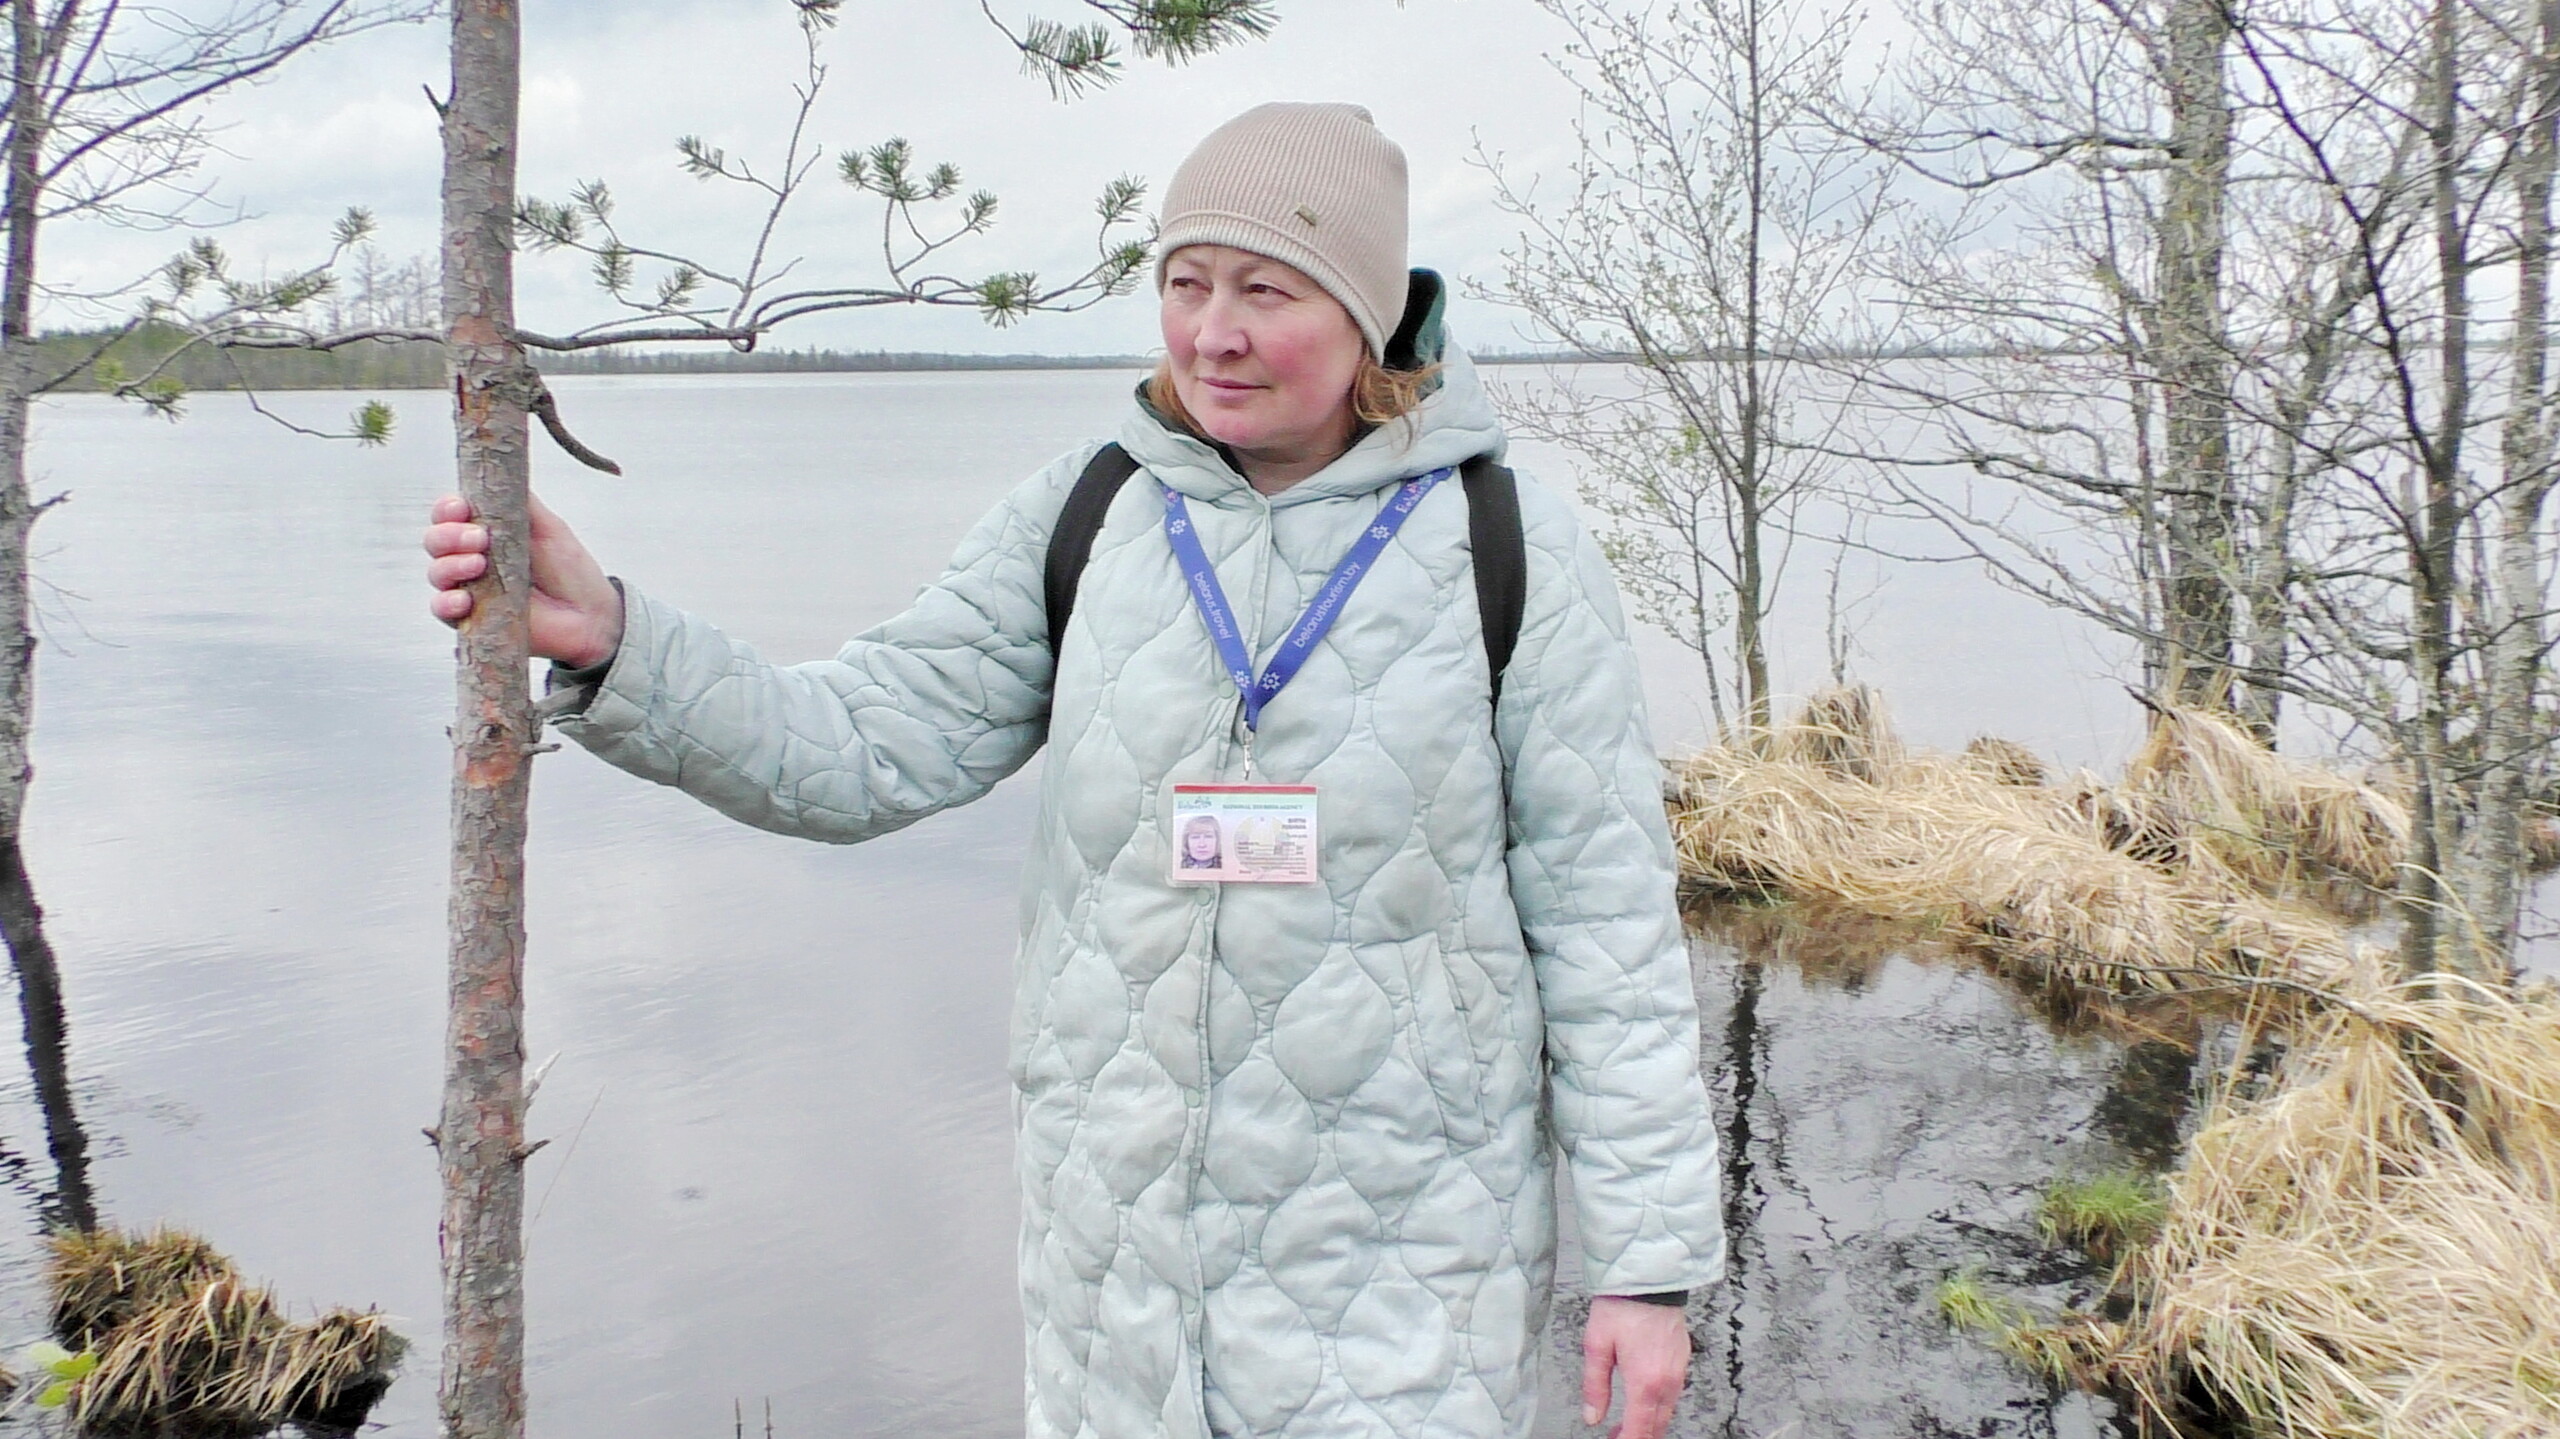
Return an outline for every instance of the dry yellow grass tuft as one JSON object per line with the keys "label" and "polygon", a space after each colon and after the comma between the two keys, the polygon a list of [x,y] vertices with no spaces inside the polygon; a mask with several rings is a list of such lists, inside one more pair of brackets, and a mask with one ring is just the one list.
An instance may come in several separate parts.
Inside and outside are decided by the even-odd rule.
{"label": "dry yellow grass tuft", "polygon": [[[2170,993],[2269,979],[2320,986],[2344,983],[2359,966],[2342,929],[2323,915],[2243,886],[2228,865],[2203,871],[2175,862],[2166,840],[2145,851],[2122,835],[2177,836],[2177,811],[2153,797],[2174,790],[2163,778],[2154,790],[2108,790],[2086,776],[2058,788],[2012,782],[1980,758],[1911,753],[1894,737],[1872,693],[1861,690],[1817,694],[1802,717],[1763,737],[1710,749],[1684,762],[1671,818],[1686,876],[1711,888],[1761,896],[1826,901],[1884,920],[1932,925],[2004,966],[2113,993]],[[2138,808],[2139,824],[2114,817]]]}
{"label": "dry yellow grass tuft", "polygon": [[1963,753],[1967,761],[1990,777],[2008,784],[2031,788],[2045,786],[2051,779],[2049,768],[2040,756],[2019,742],[1991,735],[1980,735],[1969,741]]}
{"label": "dry yellow grass tuft", "polygon": [[1767,757],[1775,762],[1797,764],[1869,783],[1889,783],[1907,762],[1907,751],[1889,723],[1881,696],[1869,686],[1831,686],[1812,695],[1797,718],[1765,735]]}
{"label": "dry yellow grass tuft", "polygon": [[50,1272],[57,1332],[68,1346],[96,1354],[98,1366],[71,1389],[70,1412],[82,1432],[103,1435],[186,1434],[206,1439],[263,1434],[289,1422],[351,1428],[386,1388],[407,1346],[379,1315],[334,1311],[306,1324],[287,1321],[270,1293],[242,1280],[227,1261],[198,1237],[166,1229],[138,1237],[103,1230],[54,1236]]}
{"label": "dry yellow grass tuft", "polygon": [[2136,800],[2150,826],[2142,842],[2164,846],[2187,868],[2213,867],[2244,883],[2272,892],[2339,877],[2384,893],[2393,888],[2410,841],[2410,817],[2403,802],[2360,780],[2274,754],[2225,716],[2170,708],[2157,714],[2145,743],[2130,762],[2120,792]]}
{"label": "dry yellow grass tuft", "polygon": [[2222,1102],[2193,1142],[2186,1167],[2171,1179],[2168,1220],[2126,1276],[2143,1302],[2112,1371],[2158,1415],[2174,1413],[2178,1397],[2199,1387],[2258,1433],[2288,1439],[2515,1439],[2560,1435],[2560,1006],[2459,986],[2450,995],[2389,988],[2324,1010],[2303,1026],[2277,1094],[2259,1103]]}
{"label": "dry yellow grass tuft", "polygon": [[198,1236],[164,1228],[138,1237],[103,1228],[95,1231],[59,1231],[49,1238],[54,1332],[73,1351],[89,1350],[105,1335],[145,1310],[182,1304],[207,1283],[234,1275],[232,1264]]}

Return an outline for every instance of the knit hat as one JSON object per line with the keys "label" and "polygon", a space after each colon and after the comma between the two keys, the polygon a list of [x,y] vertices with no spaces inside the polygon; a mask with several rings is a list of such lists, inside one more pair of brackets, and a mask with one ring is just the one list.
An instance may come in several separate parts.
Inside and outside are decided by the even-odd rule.
{"label": "knit hat", "polygon": [[1187,244],[1221,244],[1279,260],[1304,272],[1346,308],[1375,356],[1383,357],[1388,336],[1402,316],[1407,293],[1407,166],[1402,150],[1378,131],[1368,109],[1353,104],[1274,102],[1255,107],[1210,133],[1178,168],[1166,190],[1158,240],[1158,285],[1163,283],[1163,259]]}

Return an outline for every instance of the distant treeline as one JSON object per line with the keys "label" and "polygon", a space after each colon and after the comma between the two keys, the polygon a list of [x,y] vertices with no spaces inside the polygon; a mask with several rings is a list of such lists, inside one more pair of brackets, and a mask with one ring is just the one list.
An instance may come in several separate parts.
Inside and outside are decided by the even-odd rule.
{"label": "distant treeline", "polygon": [[[85,373],[60,388],[77,391],[149,373],[157,366],[187,390],[432,389],[445,383],[441,346],[422,342],[361,342],[332,351],[195,349],[168,359],[182,348],[182,333],[165,326],[143,326],[97,352],[113,332],[59,332],[40,339],[43,367],[57,374],[98,356]],[[641,351],[606,349],[539,356],[537,366],[550,375],[636,375],[1020,370],[1146,369],[1153,359],[1138,355],[1052,355],[780,349],[741,353],[722,347]],[[1473,357],[1480,364],[1591,363],[1633,362],[1635,356],[1490,351]]]}
{"label": "distant treeline", "polygon": [[183,348],[183,333],[167,326],[145,325],[101,348],[114,331],[59,332],[39,338],[39,372],[54,376],[81,369],[58,388],[68,392],[101,388],[158,371],[188,390],[421,389],[441,387],[445,377],[440,345],[363,341],[334,351],[193,349],[169,358]]}

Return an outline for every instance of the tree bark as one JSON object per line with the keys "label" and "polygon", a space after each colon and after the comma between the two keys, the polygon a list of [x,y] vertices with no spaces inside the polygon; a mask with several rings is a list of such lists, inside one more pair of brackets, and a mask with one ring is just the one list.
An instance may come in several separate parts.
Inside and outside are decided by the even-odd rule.
{"label": "tree bark", "polygon": [[32,316],[42,184],[40,168],[49,115],[40,72],[44,33],[34,0],[10,0],[11,51],[10,106],[5,136],[0,136],[6,175],[0,210],[0,244],[5,246],[5,274],[0,274],[0,842],[16,843],[32,775],[30,744],[33,710],[33,663],[37,643],[32,621],[30,537],[41,510],[30,493],[26,461],[37,358],[33,346]]}
{"label": "tree bark", "polygon": [[2469,326],[2471,254],[2460,195],[2462,85],[2461,0],[2435,0],[2430,15],[2430,75],[2425,102],[2431,170],[2429,200],[2441,321],[2436,349],[2438,405],[2432,434],[2415,434],[2423,492],[2410,507],[2417,522],[2409,567],[2412,675],[2416,711],[2406,745],[2413,778],[2413,842],[2402,888],[2404,962],[2413,975],[2443,971],[2470,973],[2482,967],[2467,907],[2453,871],[2461,861],[2464,794],[2454,773],[2453,716],[2458,706],[2454,624],[2464,512],[2461,451],[2470,416]]}
{"label": "tree bark", "polygon": [[1762,549],[1770,452],[1769,398],[1765,387],[1762,301],[1769,263],[1765,238],[1770,177],[1767,150],[1771,137],[1765,109],[1771,82],[1763,67],[1762,38],[1766,11],[1762,0],[1743,0],[1745,87],[1741,138],[1746,157],[1743,341],[1740,451],[1731,486],[1731,511],[1734,516],[1736,667],[1743,689],[1739,708],[1752,732],[1766,732],[1772,724],[1770,680],[1763,624],[1769,607]]}
{"label": "tree bark", "polygon": [[38,382],[32,323],[42,191],[41,164],[52,112],[42,81],[48,34],[34,0],[9,0],[9,114],[0,149],[6,189],[0,191],[0,364],[0,926],[16,973],[31,1070],[58,1179],[46,1222],[87,1230],[97,1223],[87,1177],[87,1145],[71,1105],[63,1005],[57,961],[47,940],[20,844],[32,771],[31,745],[37,641],[32,610],[31,536],[44,508],[30,493],[27,459],[33,394]]}
{"label": "tree bark", "polygon": [[515,0],[455,0],[452,32],[452,88],[443,119],[443,308],[461,491],[491,535],[489,571],[471,587],[475,609],[458,634],[458,702],[454,729],[447,1073],[436,1136],[443,1190],[444,1347],[439,1406],[447,1439],[519,1439],[524,1430],[523,1351],[523,875],[531,758],[538,729],[529,694],[527,604],[530,591],[528,417],[534,377],[514,336],[512,256],[521,18]]}
{"label": "tree bark", "polygon": [[2488,695],[2482,723],[2483,775],[2467,857],[2465,898],[2487,943],[2499,954],[2511,956],[2520,921],[2526,866],[2524,836],[2547,732],[2539,714],[2546,632],[2548,555],[2542,516],[2555,478],[2547,383],[2553,187],[2560,156],[2560,0],[2540,0],[2528,63],[2526,121],[2513,177],[2517,202],[2517,298],[2511,338],[2508,404],[2501,430],[2501,481],[2490,593],[2492,628],[2488,643]]}
{"label": "tree bark", "polygon": [[2223,0],[2172,0],[2165,16],[2166,84],[2172,137],[2161,197],[2155,332],[2163,397],[2165,457],[2173,491],[2168,499],[2165,614],[2167,681],[2179,703],[2228,709],[2234,653],[2232,588],[2239,536],[2230,462],[2230,378],[2222,282],[2232,121],[2226,66],[2232,24]]}

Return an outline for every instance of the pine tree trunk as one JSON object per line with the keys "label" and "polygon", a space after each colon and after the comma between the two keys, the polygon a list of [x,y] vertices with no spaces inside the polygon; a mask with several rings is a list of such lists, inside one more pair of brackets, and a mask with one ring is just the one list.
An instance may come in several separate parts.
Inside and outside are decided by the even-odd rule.
{"label": "pine tree trunk", "polygon": [[447,1439],[519,1439],[523,1432],[523,874],[531,755],[537,731],[528,685],[528,406],[533,376],[514,337],[511,230],[515,200],[520,20],[515,0],[455,0],[452,35],[452,89],[443,122],[443,308],[462,493],[491,533],[489,574],[472,586],[474,614],[459,630],[452,829],[447,1073],[437,1139],[443,1189],[444,1347],[439,1406]]}
{"label": "pine tree trunk", "polygon": [[2166,662],[2171,690],[2180,703],[2228,708],[2234,654],[2232,588],[2239,536],[2230,470],[2230,383],[2221,286],[2232,118],[2226,70],[2231,21],[2224,0],[2171,0],[2165,18],[2168,96],[2172,141],[2163,184],[2159,227],[2156,341],[2163,394],[2165,464],[2173,489],[2167,503]]}

